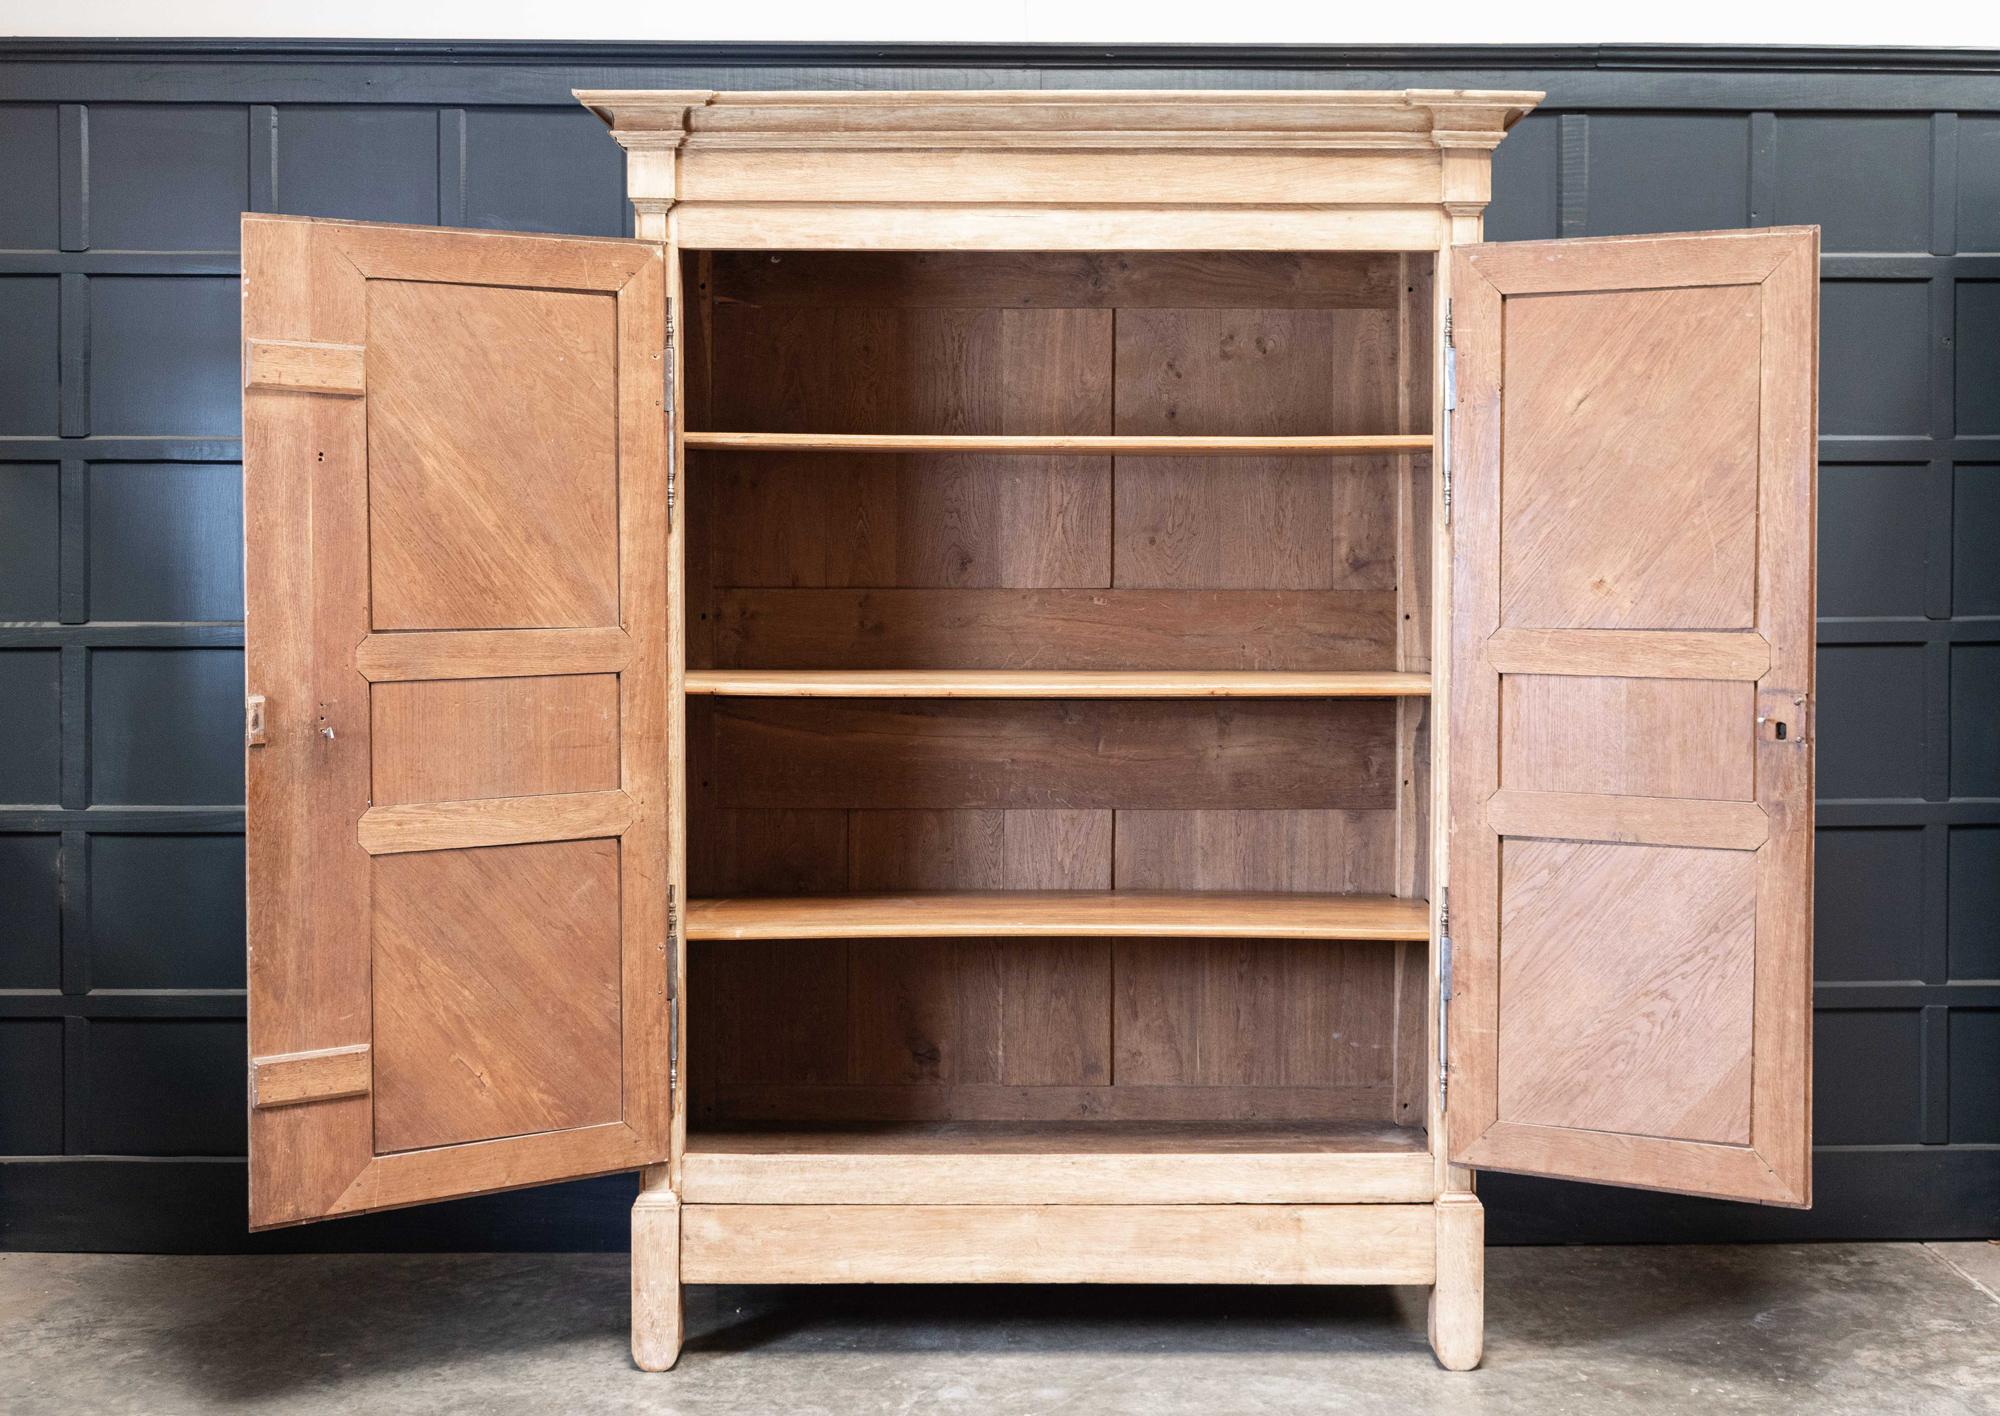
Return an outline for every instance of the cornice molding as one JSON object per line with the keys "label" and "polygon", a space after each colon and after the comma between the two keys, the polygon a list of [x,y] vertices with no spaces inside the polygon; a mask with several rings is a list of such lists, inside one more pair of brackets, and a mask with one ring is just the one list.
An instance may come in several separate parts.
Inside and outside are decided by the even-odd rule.
{"label": "cornice molding", "polygon": [[1539,91],[1400,89],[1371,91],[1085,90],[793,91],[577,90],[576,99],[600,117],[627,151],[845,151],[1172,152],[1490,150],[1543,96]]}

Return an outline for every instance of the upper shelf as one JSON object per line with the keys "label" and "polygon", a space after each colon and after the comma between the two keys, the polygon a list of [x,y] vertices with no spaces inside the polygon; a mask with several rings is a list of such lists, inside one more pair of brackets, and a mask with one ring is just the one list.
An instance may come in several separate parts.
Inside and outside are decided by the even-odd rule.
{"label": "upper shelf", "polygon": [[1435,440],[1428,434],[1348,436],[1236,436],[849,434],[723,432],[685,432],[684,445],[691,449],[769,452],[981,453],[1055,455],[1184,456],[1195,455],[1300,456],[1368,455],[1429,452]]}
{"label": "upper shelf", "polygon": [[1381,896],[1288,893],[1144,891],[983,891],[800,897],[758,897],[693,899],[686,914],[686,937],[691,940],[1113,936],[1368,940],[1423,940],[1429,937],[1429,908],[1424,900]]}
{"label": "upper shelf", "polygon": [[1161,698],[1371,698],[1428,696],[1432,686],[1428,674],[1390,671],[1144,671],[977,670],[799,670],[710,669],[686,671],[684,689],[690,695],[737,697],[1096,699]]}

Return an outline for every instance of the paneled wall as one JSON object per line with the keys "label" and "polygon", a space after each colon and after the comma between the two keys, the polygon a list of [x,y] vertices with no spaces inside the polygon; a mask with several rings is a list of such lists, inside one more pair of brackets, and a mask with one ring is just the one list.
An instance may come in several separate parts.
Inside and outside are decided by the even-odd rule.
{"label": "paneled wall", "polygon": [[[219,1247],[243,1244],[243,923],[237,213],[249,210],[608,235],[629,231],[618,148],[567,95],[569,87],[1542,87],[1551,97],[1500,148],[1488,233],[1497,240],[1817,221],[1823,228],[1820,802],[1816,1105],[1818,1209],[1809,1216],[1490,1177],[1496,1238],[1980,1235],[2000,1216],[2000,58],[1845,65],[1807,56],[1679,55],[1636,66],[1594,51],[1356,57],[1330,54],[1044,53],[920,54],[480,46],[477,50],[22,46],[0,54],[0,755],[0,1157],[0,1247]],[[620,1246],[629,1184],[612,1181],[491,1199],[280,1238],[332,1245]]]}

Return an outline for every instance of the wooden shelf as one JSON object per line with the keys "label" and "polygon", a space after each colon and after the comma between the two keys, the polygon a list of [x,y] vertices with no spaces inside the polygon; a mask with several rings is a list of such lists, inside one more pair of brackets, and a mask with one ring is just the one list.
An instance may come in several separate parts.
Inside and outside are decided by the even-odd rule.
{"label": "wooden shelf", "polygon": [[1429,938],[1429,913],[1426,901],[1382,896],[1238,892],[1118,891],[992,891],[797,897],[745,897],[690,900],[685,933],[689,940],[852,938],[1139,936],[1376,940],[1424,940]]}
{"label": "wooden shelf", "polygon": [[1431,452],[1434,438],[1419,433],[1356,436],[1238,436],[847,434],[727,432],[686,432],[683,439],[686,448],[746,452],[840,452],[1151,456],[1230,455],[1259,456],[1325,456]]}
{"label": "wooden shelf", "polygon": [[1432,689],[1429,674],[1400,672],[1220,671],[802,670],[687,670],[684,689],[688,694],[743,697],[916,698],[1157,698],[1334,697],[1341,698],[1426,697]]}
{"label": "wooden shelf", "polygon": [[1434,1176],[1424,1131],[1376,1122],[956,1122],[765,1126],[756,1129],[690,1130],[684,1155],[683,1200],[694,1204],[1005,1204],[1378,1203],[1425,1202],[1433,1197]]}

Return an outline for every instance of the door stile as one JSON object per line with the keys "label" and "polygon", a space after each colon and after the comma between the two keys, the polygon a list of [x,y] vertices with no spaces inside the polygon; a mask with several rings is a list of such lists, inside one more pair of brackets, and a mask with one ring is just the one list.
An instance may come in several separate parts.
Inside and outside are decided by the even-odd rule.
{"label": "door stile", "polygon": [[1770,836],[1759,852],[1757,1009],[1754,1024],[1759,1047],[1796,1060],[1797,1076],[1760,1067],[1752,1106],[1768,1122],[1762,1152],[1780,1183],[1806,1205],[1811,1198],[1812,1012],[1812,895],[1798,885],[1813,880],[1815,833],[1814,771],[1817,746],[1815,691],[1817,496],[1816,462],[1819,241],[1816,234],[1809,246],[1784,258],[1766,278],[1762,400],[1774,412],[1763,427],[1759,516],[1764,533],[1758,568],[1758,629],[1770,647],[1771,664],[1757,685],[1756,795],[1770,819]]}
{"label": "door stile", "polygon": [[[352,824],[369,805],[368,684],[353,667],[352,650],[367,634],[366,414],[361,397],[246,391],[246,397],[280,397],[290,405],[284,418],[245,418],[246,621],[266,630],[246,637],[246,686],[265,698],[266,740],[251,747],[246,781],[251,1087],[251,1214],[286,1223],[332,1210],[365,1166],[372,1142],[372,1103],[366,1094],[282,1107],[257,1108],[258,1072],[298,1053],[371,1045],[370,965],[366,950],[352,947],[370,933],[371,871]],[[244,328],[262,338],[359,346],[366,336],[365,302],[351,266],[311,224],[272,224],[244,244]],[[279,1007],[256,1007],[266,997],[283,1000]]]}
{"label": "door stile", "polygon": [[676,922],[669,931],[668,984],[670,1018],[668,1183],[678,1194],[688,1129],[688,1031],[687,1008],[688,945],[678,923],[687,903],[687,736],[685,679],[687,619],[685,607],[685,500],[689,491],[684,443],[686,307],[676,225],[673,213],[640,208],[634,219],[639,236],[663,243],[668,340],[664,373],[669,391],[663,426],[670,504],[665,530],[664,601],[669,610],[665,635],[666,672],[665,821],[667,833],[666,892]]}

